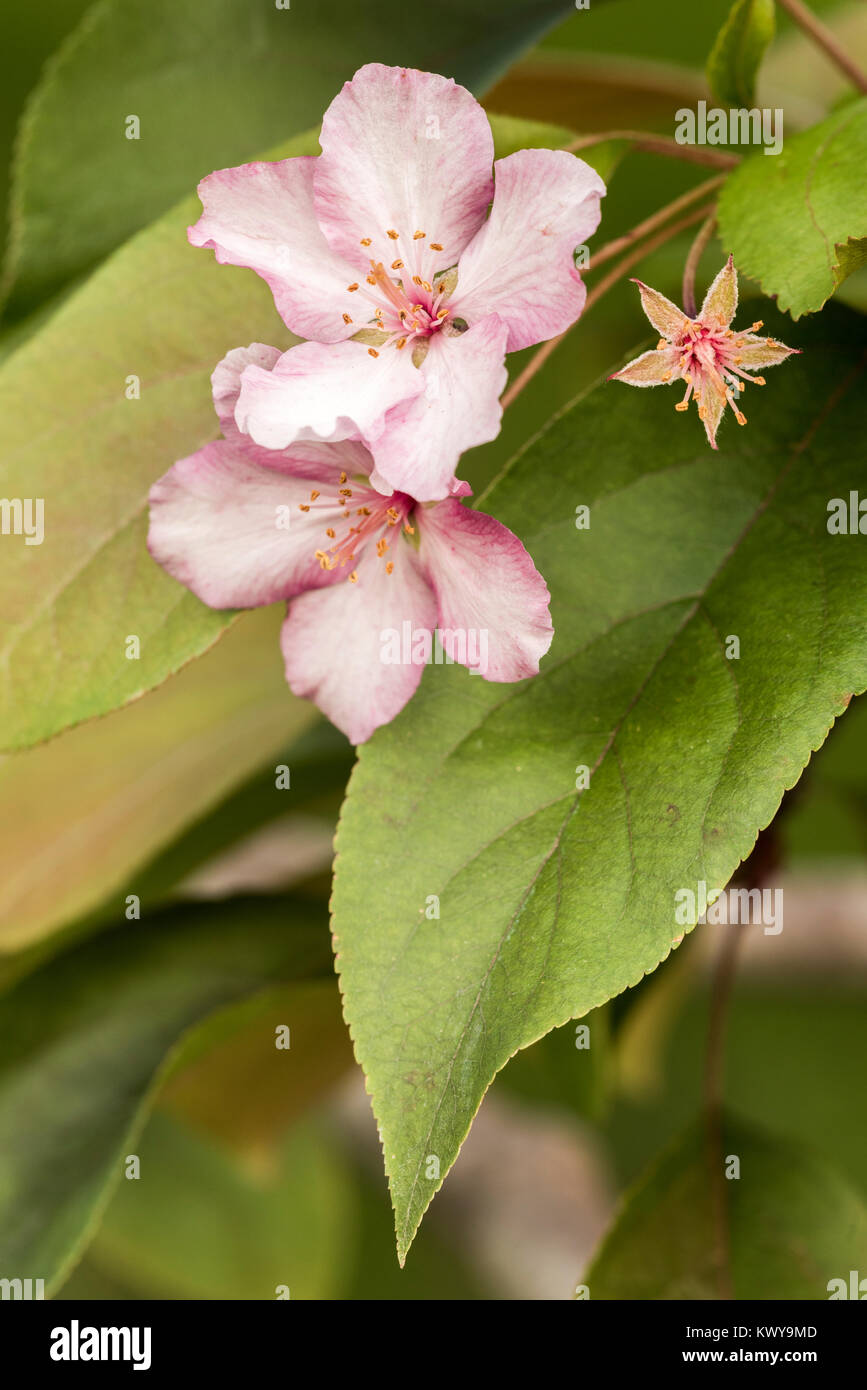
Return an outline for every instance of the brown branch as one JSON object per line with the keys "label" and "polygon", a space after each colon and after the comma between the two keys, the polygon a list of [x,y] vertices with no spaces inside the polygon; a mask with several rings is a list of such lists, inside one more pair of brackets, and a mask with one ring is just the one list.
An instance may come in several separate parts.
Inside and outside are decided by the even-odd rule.
{"label": "brown branch", "polygon": [[725,182],[725,175],[718,175],[694,187],[640,223],[620,237],[604,245],[597,251],[591,251],[589,269],[594,270],[667,222],[678,213],[713,192]]}
{"label": "brown branch", "polygon": [[564,147],[567,151],[575,153],[607,141],[629,141],[637,151],[657,154],[720,169],[731,170],[741,162],[740,156],[711,150],[701,146],[678,143],[674,138],[654,134],[647,131],[615,130],[580,136]]}
{"label": "brown branch", "polygon": [[701,258],[713,235],[716,227],[716,215],[714,211],[701,226],[692,244],[685,264],[682,285],[682,304],[685,312],[689,318],[694,319],[696,314],[695,280]]}
{"label": "brown branch", "polygon": [[800,0],[778,0],[795,22],[816,44],[862,93],[867,93],[867,77],[850,57],[830,29]]}

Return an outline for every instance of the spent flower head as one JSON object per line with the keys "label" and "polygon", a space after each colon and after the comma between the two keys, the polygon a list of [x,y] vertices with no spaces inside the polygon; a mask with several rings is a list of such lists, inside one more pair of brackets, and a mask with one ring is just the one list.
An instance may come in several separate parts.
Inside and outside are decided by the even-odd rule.
{"label": "spent flower head", "polygon": [[711,447],[717,450],[716,435],[726,404],[731,407],[740,426],[748,423],[737,402],[746,382],[764,386],[764,378],[753,374],[756,370],[776,365],[799,351],[788,347],[772,338],[756,336],[762,322],[754,322],[749,329],[737,331],[730,327],[738,304],[737,273],[731,255],[712,283],[696,318],[691,318],[659,292],[637,280],[644,312],[662,337],[656,348],[642,354],[610,377],[641,388],[683,380],[688,385],[684,396],[674,409],[686,412],[691,398],[695,399]]}

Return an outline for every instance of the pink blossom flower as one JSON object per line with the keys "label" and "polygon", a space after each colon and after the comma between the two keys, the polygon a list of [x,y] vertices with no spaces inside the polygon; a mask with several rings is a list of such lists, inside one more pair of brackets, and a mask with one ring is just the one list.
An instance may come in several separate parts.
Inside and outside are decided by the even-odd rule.
{"label": "pink blossom flower", "polygon": [[[280,357],[277,349],[258,344],[231,352],[213,374],[214,400],[225,436],[175,464],[151,489],[148,547],[155,560],[213,609],[248,608],[290,599],[281,639],[287,680],[294,694],[311,699],[357,744],[395,716],[415,692],[437,631],[446,656],[477,668],[489,681],[512,682],[535,674],[553,636],[547,587],[520,541],[502,524],[452,497],[424,505],[400,490],[386,496],[371,486],[372,457],[360,441],[298,441],[282,452],[263,449],[237,430],[234,415],[241,376],[254,363],[267,370]],[[394,656],[394,634],[403,652]]]}
{"label": "pink blossom flower", "polygon": [[685,395],[674,409],[685,412],[693,393],[711,447],[717,450],[716,433],[726,405],[730,405],[740,426],[748,423],[736,400],[746,381],[764,386],[764,378],[750,374],[757,369],[777,365],[797,351],[770,338],[755,336],[762,323],[757,320],[748,330],[734,331],[730,326],[738,304],[737,273],[731,256],[710,287],[697,317],[692,319],[660,293],[637,280],[644,311],[654,328],[664,336],[655,350],[647,351],[610,377],[642,388],[682,380],[688,384]]}
{"label": "pink blossom flower", "polygon": [[254,365],[244,373],[237,422],[261,446],[279,450],[299,441],[361,439],[374,455],[373,485],[383,491],[402,490],[421,500],[444,498],[453,488],[456,463],[462,451],[496,437],[501,421],[500,394],[506,381],[503,355],[560,334],[580,316],[587,295],[572,254],[598,226],[604,183],[590,166],[566,151],[524,150],[494,162],[492,133],[483,109],[466,89],[436,74],[372,64],[362,67],[329,106],[322,123],[320,156],[246,165],[213,173],[199,184],[204,213],[188,233],[193,244],[213,248],[220,262],[250,267],[267,281],[286,325],[308,341],[291,349],[268,372]]}

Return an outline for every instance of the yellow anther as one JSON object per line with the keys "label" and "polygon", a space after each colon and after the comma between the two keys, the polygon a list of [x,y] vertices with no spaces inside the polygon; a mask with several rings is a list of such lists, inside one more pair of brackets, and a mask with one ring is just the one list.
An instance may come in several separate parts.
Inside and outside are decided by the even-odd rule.
{"label": "yellow anther", "polygon": [[393,574],[394,566],[393,562],[388,562],[385,568],[387,576]]}
{"label": "yellow anther", "polygon": [[359,282],[355,282],[347,286],[347,291],[352,292],[359,290]]}
{"label": "yellow anther", "polygon": [[372,348],[368,348],[368,355],[374,358],[378,358],[379,354],[378,351]]}
{"label": "yellow anther", "polygon": [[391,269],[396,270],[403,268],[404,263],[401,259],[397,259],[391,263]]}
{"label": "yellow anther", "polygon": [[399,233],[393,229],[388,229],[387,232],[388,237],[393,240],[399,240]]}
{"label": "yellow anther", "polygon": [[302,510],[304,512],[309,512],[310,508],[309,504],[299,504],[299,510]]}
{"label": "yellow anther", "polygon": [[339,495],[342,497],[351,498],[353,494],[351,489],[344,487],[339,489]]}
{"label": "yellow anther", "polygon": [[340,484],[345,484],[347,481],[347,475],[345,471],[341,471],[339,479]]}
{"label": "yellow anther", "polygon": [[439,252],[443,250],[443,245],[437,242],[429,243],[430,249]]}
{"label": "yellow anther", "polygon": [[353,570],[350,574],[349,577],[350,582],[356,583],[358,579],[357,571]]}
{"label": "yellow anther", "polygon": [[423,230],[416,230],[414,233],[413,239],[416,240],[424,238],[426,234]]}
{"label": "yellow anther", "polygon": [[412,276],[412,283],[422,287],[423,282],[421,277],[417,275]]}
{"label": "yellow anther", "polygon": [[318,490],[312,490],[310,496],[310,502],[315,501],[319,497],[320,493]]}
{"label": "yellow anther", "polygon": [[415,534],[415,528],[408,523],[406,523],[404,528],[406,533],[411,535]]}
{"label": "yellow anther", "polygon": [[351,316],[346,313],[342,315],[344,323],[348,324],[352,324],[353,320],[352,320]]}
{"label": "yellow anther", "polygon": [[330,539],[334,539],[336,534],[335,530],[332,528],[326,528],[326,534]]}
{"label": "yellow anther", "polygon": [[432,285],[427,281],[422,281],[422,286],[427,293],[432,293]]}
{"label": "yellow anther", "polygon": [[366,278],[366,282],[371,285],[375,286],[377,283],[376,277],[372,275],[368,275]]}
{"label": "yellow anther", "polygon": [[362,238],[360,244],[366,247],[371,245],[371,237],[366,237]]}
{"label": "yellow anther", "polygon": [[436,318],[441,320],[447,316],[449,312],[448,308],[444,308],[437,312]]}
{"label": "yellow anther", "polygon": [[688,401],[681,401],[675,405],[676,411],[681,412],[688,410]]}

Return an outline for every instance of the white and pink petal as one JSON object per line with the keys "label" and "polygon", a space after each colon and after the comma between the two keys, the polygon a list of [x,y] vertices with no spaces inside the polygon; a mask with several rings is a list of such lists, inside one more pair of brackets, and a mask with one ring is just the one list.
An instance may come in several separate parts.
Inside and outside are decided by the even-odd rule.
{"label": "white and pink petal", "polygon": [[330,345],[308,342],[286,351],[270,371],[254,365],[244,369],[235,415],[237,427],[265,449],[283,449],[298,441],[359,439],[374,442],[384,429],[386,415],[392,408],[422,393],[425,384],[420,372],[413,366],[409,352],[386,347],[374,355],[363,344],[352,341]]}
{"label": "white and pink petal", "polygon": [[669,384],[680,376],[680,360],[683,354],[680,347],[667,347],[647,351],[610,376],[608,380],[618,380],[631,385],[641,387]]}
{"label": "white and pink petal", "polygon": [[[422,645],[412,642],[412,634],[431,631],[436,621],[436,602],[413,548],[402,539],[394,550],[394,569],[390,575],[372,547],[365,550],[356,568],[357,582],[342,582],[329,589],[303,594],[291,603],[281,637],[287,680],[294,694],[313,700],[332,722],[355,744],[364,743],[377,727],[391,721],[415,693],[423,672],[425,661],[412,659]],[[393,660],[396,635],[399,654],[410,659]],[[405,623],[411,642],[402,641]]]}
{"label": "white and pink petal", "polygon": [[[268,604],[335,580],[332,573],[322,570],[314,554],[331,518],[322,512],[315,517],[301,510],[321,479],[301,478],[252,462],[238,443],[219,440],[178,462],[151,487],[148,550],[157,562],[209,606],[216,609],[247,608]],[[342,515],[336,497],[332,510],[335,519]]]}
{"label": "white and pink petal", "polygon": [[303,338],[337,343],[356,330],[343,319],[358,314],[357,296],[347,289],[356,279],[353,267],[333,251],[318,224],[313,204],[313,173],[317,158],[301,157],[273,162],[256,162],[215,172],[201,181],[198,190],[204,212],[188,233],[192,245],[214,249],[218,262],[251,268],[266,281],[273,293],[277,310],[289,328]]}
{"label": "white and pink petal", "polygon": [[575,264],[574,252],[597,228],[600,218],[600,199],[606,192],[602,179],[588,164],[564,150],[528,149],[495,162],[495,191],[490,215],[461,257],[452,310],[471,323],[490,313],[497,313],[508,326],[508,353],[554,337],[569,328],[582,312],[587,293]]}
{"label": "white and pink petal", "polygon": [[437,599],[437,622],[443,649],[456,660],[466,659],[466,653],[476,657],[479,671],[490,681],[511,682],[535,675],[553,637],[548,588],[520,540],[503,525],[485,513],[465,507],[454,498],[415,511],[420,537],[420,555]]}
{"label": "white and pink petal", "polygon": [[[454,81],[432,73],[372,63],[362,67],[333,100],[323,119],[320,141],[323,153],[317,164],[314,178],[316,214],[333,251],[362,270],[370,258],[388,264],[399,255],[412,274],[424,264],[424,279],[455,263],[483,221],[492,195],[493,140],[487,117],[473,95]],[[399,242],[389,238],[388,231],[399,233]],[[431,252],[432,242],[443,248]]]}
{"label": "white and pink petal", "polygon": [[373,479],[381,481],[384,490],[407,492],[419,501],[436,500],[452,495],[466,495],[466,485],[458,482],[454,475],[460,457],[467,449],[494,439],[501,428],[502,410],[500,399],[507,377],[504,359],[507,328],[494,314],[463,333],[452,337],[442,330],[430,338],[427,354],[417,374],[425,390],[389,413],[378,438],[366,437],[377,467]]}

